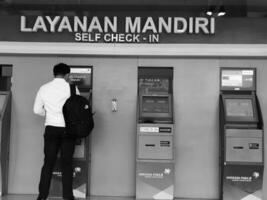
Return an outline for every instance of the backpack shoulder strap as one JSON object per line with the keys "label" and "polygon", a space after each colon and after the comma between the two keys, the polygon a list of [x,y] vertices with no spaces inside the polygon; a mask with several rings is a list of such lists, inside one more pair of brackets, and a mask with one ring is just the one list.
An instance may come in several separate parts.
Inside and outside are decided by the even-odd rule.
{"label": "backpack shoulder strap", "polygon": [[76,93],[76,86],[74,84],[70,84],[70,88],[71,96],[75,95]]}

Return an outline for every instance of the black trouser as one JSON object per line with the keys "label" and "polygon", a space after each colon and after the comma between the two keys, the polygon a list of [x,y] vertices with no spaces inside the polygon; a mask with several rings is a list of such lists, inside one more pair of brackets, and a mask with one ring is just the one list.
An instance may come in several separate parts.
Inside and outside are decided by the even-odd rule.
{"label": "black trouser", "polygon": [[44,163],[42,168],[40,181],[39,186],[39,197],[46,198],[48,197],[50,185],[51,180],[54,167],[57,157],[59,151],[60,149],[61,157],[62,180],[63,192],[63,198],[69,199],[73,198],[72,186],[73,176],[73,170],[72,163],[75,144],[75,139],[65,135],[65,128],[59,127],[50,126],[46,126],[45,130],[44,139]]}

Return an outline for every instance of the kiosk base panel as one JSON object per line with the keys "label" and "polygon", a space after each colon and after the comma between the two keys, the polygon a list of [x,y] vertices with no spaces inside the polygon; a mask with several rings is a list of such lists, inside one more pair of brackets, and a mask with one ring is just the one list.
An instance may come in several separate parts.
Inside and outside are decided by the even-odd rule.
{"label": "kiosk base panel", "polygon": [[174,197],[174,163],[154,162],[138,162],[137,164],[136,191],[136,199],[173,199]]}
{"label": "kiosk base panel", "polygon": [[223,200],[263,200],[262,195],[263,173],[263,166],[259,165],[226,165],[225,167],[224,165],[223,196]]}
{"label": "kiosk base panel", "polygon": [[[77,198],[85,198],[88,194],[88,163],[85,161],[79,161],[75,160],[73,163],[73,195]],[[54,169],[50,187],[50,193],[49,197],[62,197],[62,174],[60,168],[60,162],[57,162]]]}

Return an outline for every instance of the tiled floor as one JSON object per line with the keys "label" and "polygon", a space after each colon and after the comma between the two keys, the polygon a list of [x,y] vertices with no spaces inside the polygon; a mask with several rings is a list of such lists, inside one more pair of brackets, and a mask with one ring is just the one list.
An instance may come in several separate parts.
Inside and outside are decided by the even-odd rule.
{"label": "tiled floor", "polygon": [[[35,200],[37,196],[35,195],[8,195],[0,197],[0,200]],[[96,196],[92,196],[85,199],[87,200],[135,200],[134,198],[120,197],[108,197]],[[204,199],[174,199],[177,200],[206,200]],[[49,200],[63,200],[60,198],[49,198]],[[83,200],[85,200],[84,199],[80,199]]]}

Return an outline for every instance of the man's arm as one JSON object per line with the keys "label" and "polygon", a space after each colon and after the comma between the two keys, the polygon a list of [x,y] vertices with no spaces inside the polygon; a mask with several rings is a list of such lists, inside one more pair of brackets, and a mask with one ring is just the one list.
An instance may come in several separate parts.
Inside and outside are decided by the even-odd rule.
{"label": "man's arm", "polygon": [[34,104],[33,111],[34,113],[41,116],[45,116],[45,112],[44,105],[41,95],[41,89],[39,89],[39,91],[37,93]]}

